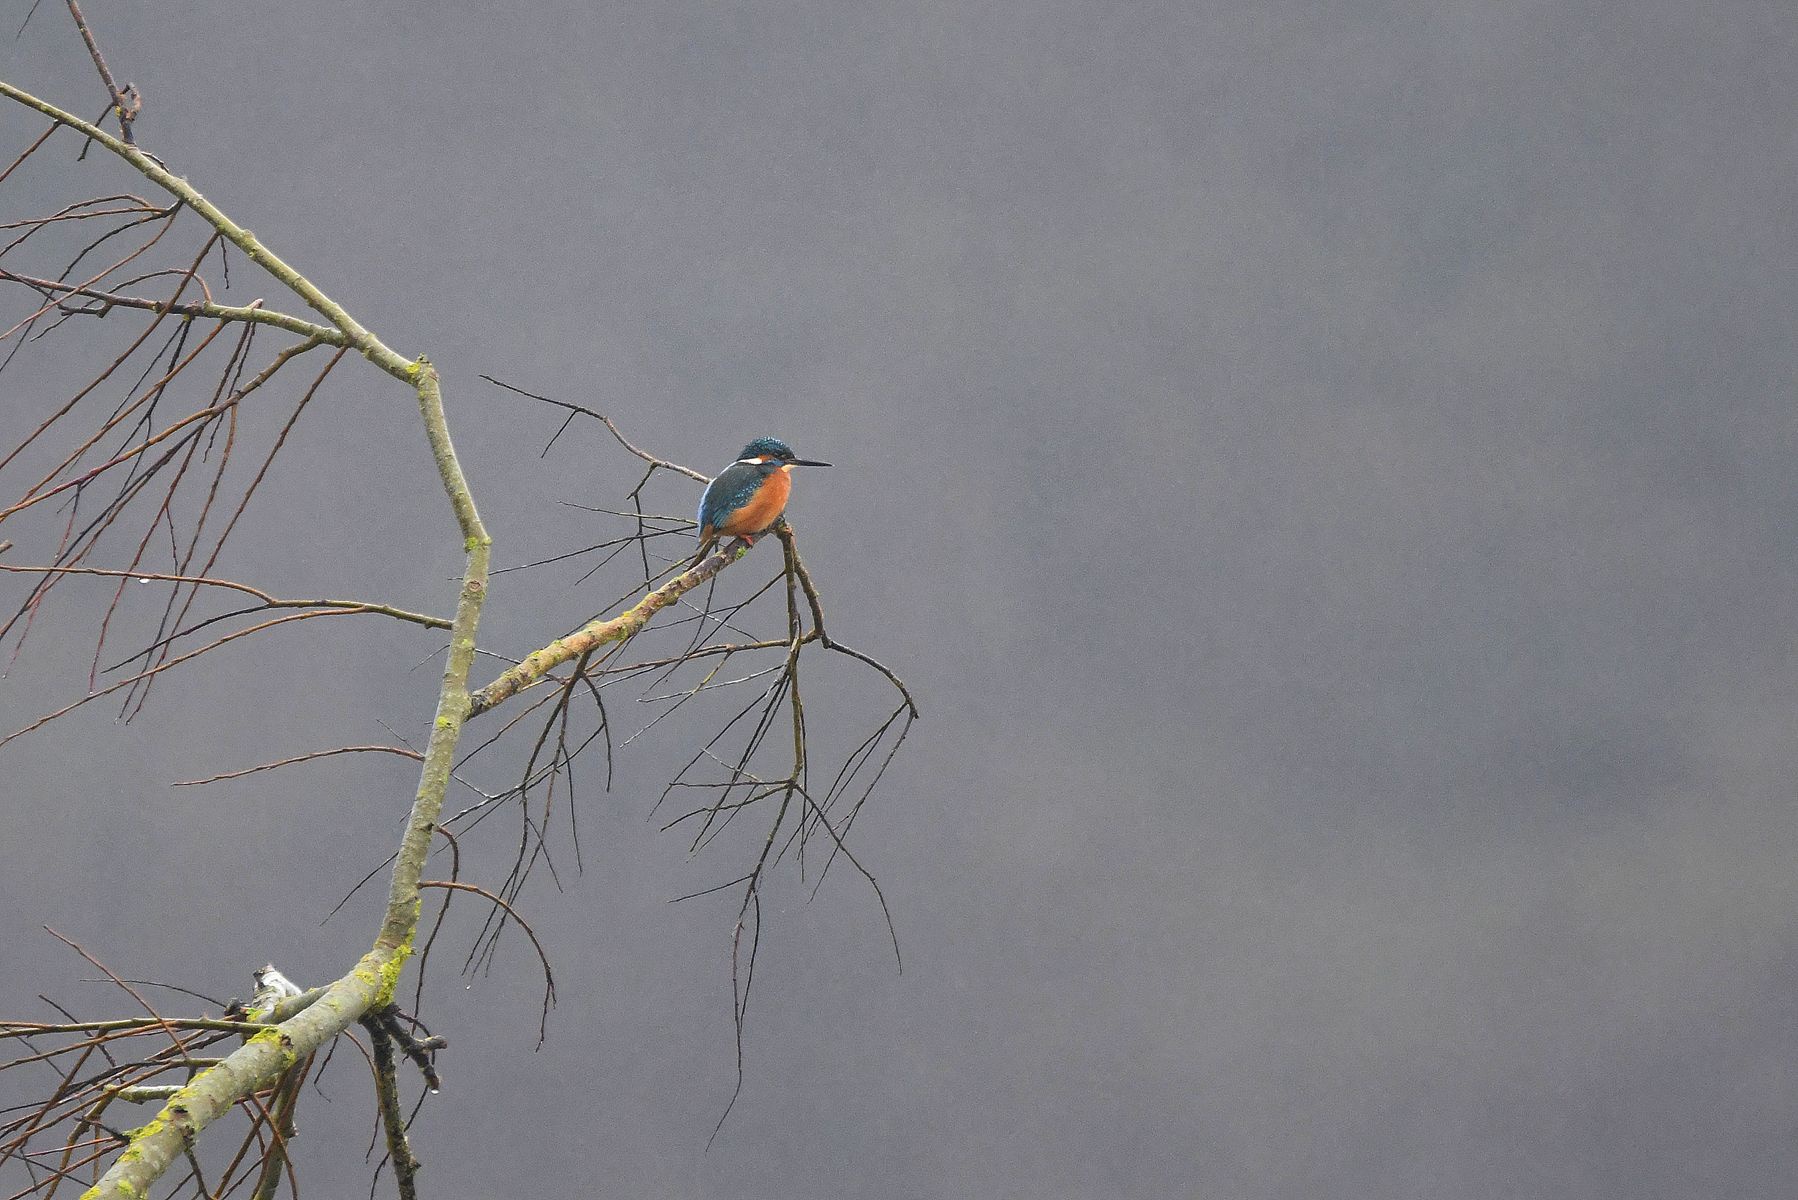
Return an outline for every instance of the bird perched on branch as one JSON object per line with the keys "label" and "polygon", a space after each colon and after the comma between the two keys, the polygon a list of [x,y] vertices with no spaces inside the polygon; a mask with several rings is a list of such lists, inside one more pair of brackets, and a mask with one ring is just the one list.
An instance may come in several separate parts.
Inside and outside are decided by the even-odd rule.
{"label": "bird perched on branch", "polygon": [[767,531],[781,517],[791,491],[791,471],[798,466],[830,466],[824,462],[798,459],[790,446],[776,438],[762,437],[747,444],[737,460],[723,470],[705,489],[698,511],[700,546],[697,561],[703,558],[720,537],[737,537],[752,545],[755,537]]}

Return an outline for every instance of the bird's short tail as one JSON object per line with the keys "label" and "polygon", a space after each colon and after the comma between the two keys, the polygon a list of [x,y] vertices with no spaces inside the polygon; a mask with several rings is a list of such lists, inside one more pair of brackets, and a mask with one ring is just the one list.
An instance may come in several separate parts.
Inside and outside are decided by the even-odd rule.
{"label": "bird's short tail", "polygon": [[692,570],[705,560],[717,543],[717,533],[709,527],[701,530],[699,547],[696,553],[686,566],[684,570]]}

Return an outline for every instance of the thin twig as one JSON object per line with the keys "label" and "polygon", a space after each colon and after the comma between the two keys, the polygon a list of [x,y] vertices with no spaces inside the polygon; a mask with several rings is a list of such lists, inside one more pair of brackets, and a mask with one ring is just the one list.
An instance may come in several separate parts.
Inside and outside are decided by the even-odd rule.
{"label": "thin twig", "polygon": [[569,411],[571,414],[586,415],[601,422],[624,449],[653,466],[683,475],[702,483],[710,483],[710,477],[692,469],[655,456],[635,445],[626,438],[609,417],[582,406],[532,393],[484,374],[479,377],[508,391]]}
{"label": "thin twig", "polygon": [[423,756],[417,752],[404,748],[382,745],[356,745],[339,747],[294,756],[238,770],[213,775],[205,778],[179,781],[170,784],[176,787],[195,786],[243,777],[248,775],[331,756],[353,753],[383,753],[396,755],[415,761],[422,761]]}
{"label": "thin twig", "polygon": [[76,0],[66,0],[67,6],[112,100],[113,111],[120,124],[122,140],[127,144],[135,144],[132,123],[141,109],[141,98],[137,94],[134,85],[128,84],[121,90],[108,67],[97,43],[81,12]]}

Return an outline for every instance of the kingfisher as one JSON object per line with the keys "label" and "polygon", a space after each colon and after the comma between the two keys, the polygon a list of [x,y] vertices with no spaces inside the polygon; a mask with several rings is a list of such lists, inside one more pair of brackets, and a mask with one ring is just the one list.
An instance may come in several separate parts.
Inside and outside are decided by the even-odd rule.
{"label": "kingfisher", "polygon": [[831,466],[826,462],[798,459],[790,446],[775,437],[761,437],[746,445],[737,460],[725,468],[705,489],[698,510],[700,548],[697,561],[704,558],[719,537],[737,537],[750,544],[780,519],[791,491],[791,473],[796,466]]}

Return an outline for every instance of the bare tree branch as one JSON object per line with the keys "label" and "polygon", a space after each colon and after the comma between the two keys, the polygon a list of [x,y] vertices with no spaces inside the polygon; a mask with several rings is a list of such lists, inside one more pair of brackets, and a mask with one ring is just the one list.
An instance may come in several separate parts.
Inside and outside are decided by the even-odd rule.
{"label": "bare tree branch", "polygon": [[549,671],[599,646],[627,639],[641,630],[659,612],[748,553],[750,545],[738,539],[650,593],[624,613],[609,618],[597,619],[579,630],[547,645],[472,694],[470,716],[482,714],[524,689],[540,681]]}
{"label": "bare tree branch", "polygon": [[261,300],[245,305],[223,305],[210,301],[195,303],[177,303],[115,292],[27,275],[0,267],[0,280],[15,282],[52,297],[76,296],[100,301],[99,307],[79,310],[85,314],[103,316],[114,307],[160,312],[186,317],[267,325],[307,337],[324,344],[344,345],[348,339],[342,331],[288,314],[260,307]]}

